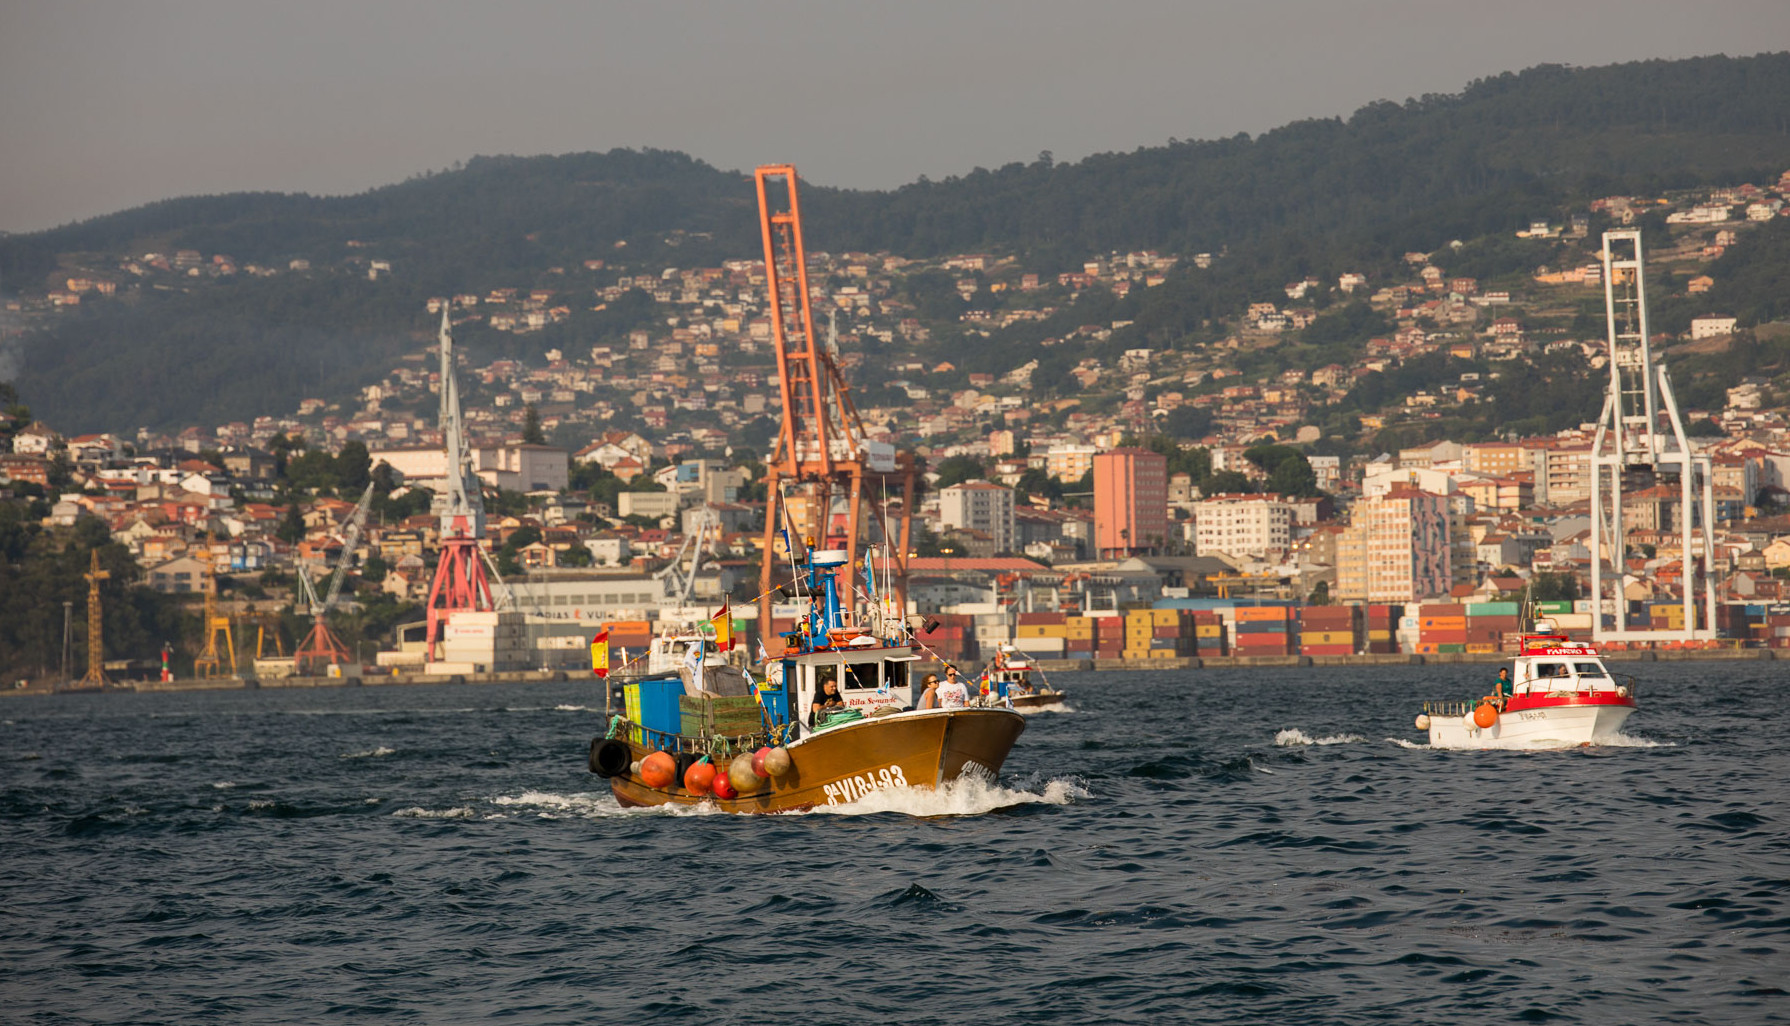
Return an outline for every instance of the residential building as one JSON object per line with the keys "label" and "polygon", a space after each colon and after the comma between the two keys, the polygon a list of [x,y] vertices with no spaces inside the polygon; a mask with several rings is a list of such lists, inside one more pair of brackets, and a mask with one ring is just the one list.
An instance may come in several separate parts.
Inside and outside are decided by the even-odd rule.
{"label": "residential building", "polygon": [[1099,449],[1091,445],[1065,444],[1050,447],[1045,454],[1045,471],[1051,478],[1071,482],[1079,481],[1091,468]]}
{"label": "residential building", "polygon": [[1206,556],[1220,554],[1276,560],[1285,555],[1291,546],[1292,506],[1274,495],[1225,494],[1203,500],[1195,505],[1195,530],[1196,554]]}
{"label": "residential building", "polygon": [[1018,545],[1013,490],[986,481],[976,480],[953,485],[939,491],[939,522],[948,529],[980,532],[987,535],[996,553],[1013,551]]}
{"label": "residential building", "polygon": [[[1448,594],[1452,586],[1450,570],[1450,534],[1447,498],[1400,483],[1379,497],[1365,498],[1354,505],[1351,532],[1360,532],[1352,540],[1362,551],[1365,600],[1371,602],[1410,603]],[[1352,581],[1344,581],[1351,556],[1343,554],[1349,545],[1339,543],[1339,591],[1347,592]]]}
{"label": "residential building", "polygon": [[1161,548],[1168,535],[1167,508],[1167,459],[1160,454],[1143,448],[1120,448],[1096,455],[1093,460],[1095,511],[1095,551],[1100,558],[1125,558]]}

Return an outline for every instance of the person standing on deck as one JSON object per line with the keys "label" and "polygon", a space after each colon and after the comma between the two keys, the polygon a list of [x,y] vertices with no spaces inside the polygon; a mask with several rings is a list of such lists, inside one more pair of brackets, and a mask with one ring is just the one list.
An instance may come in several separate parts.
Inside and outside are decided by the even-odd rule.
{"label": "person standing on deck", "polygon": [[697,691],[704,690],[703,674],[704,664],[704,643],[700,640],[691,642],[687,647],[684,664],[688,674],[691,689]]}

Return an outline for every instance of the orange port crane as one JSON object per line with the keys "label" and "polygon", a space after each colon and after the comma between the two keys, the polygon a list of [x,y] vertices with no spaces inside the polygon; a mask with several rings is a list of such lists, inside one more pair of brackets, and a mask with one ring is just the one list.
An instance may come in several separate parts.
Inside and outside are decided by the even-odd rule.
{"label": "orange port crane", "polygon": [[798,194],[798,175],[793,165],[759,166],[755,176],[765,254],[765,273],[782,406],[782,424],[766,469],[766,515],[761,567],[760,630],[767,639],[771,632],[772,589],[782,578],[776,572],[779,536],[789,540],[780,556],[792,564],[803,558],[804,546],[845,550],[854,585],[860,589],[859,542],[869,540],[868,524],[863,515],[866,483],[877,487],[885,497],[891,484],[900,485],[902,497],[898,531],[891,532],[883,515],[875,519],[884,545],[892,546],[893,567],[876,567],[878,574],[891,571],[893,615],[899,619],[905,612],[905,584],[917,472],[911,453],[897,453],[891,444],[869,440],[832,352],[816,343]]}

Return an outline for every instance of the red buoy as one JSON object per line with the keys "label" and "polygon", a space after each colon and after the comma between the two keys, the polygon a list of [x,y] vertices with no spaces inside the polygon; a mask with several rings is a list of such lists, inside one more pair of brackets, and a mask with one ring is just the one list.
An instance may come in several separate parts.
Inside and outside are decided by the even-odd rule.
{"label": "red buoy", "polygon": [[669,753],[662,751],[655,751],[641,760],[640,777],[646,785],[655,789],[664,789],[670,787],[676,778],[676,761]]}
{"label": "red buoy", "polygon": [[685,789],[696,794],[708,794],[712,788],[717,772],[716,768],[712,763],[701,761],[690,766],[685,772],[683,780]]}
{"label": "red buoy", "polygon": [[766,767],[766,757],[771,750],[768,746],[758,748],[752,755],[752,769],[754,774],[762,779],[771,776]]}
{"label": "red buoy", "polygon": [[733,799],[738,797],[738,793],[729,779],[728,774],[718,772],[713,776],[712,790],[715,797],[722,799]]}

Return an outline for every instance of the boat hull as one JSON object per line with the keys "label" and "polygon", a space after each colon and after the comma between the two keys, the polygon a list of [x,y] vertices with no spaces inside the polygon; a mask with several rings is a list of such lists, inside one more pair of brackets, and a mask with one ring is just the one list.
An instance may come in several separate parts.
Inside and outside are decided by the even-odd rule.
{"label": "boat hull", "polygon": [[1064,705],[1067,697],[1065,693],[1060,691],[1054,691],[1021,696],[1010,696],[1011,705],[1016,711],[1024,712],[1060,708]]}
{"label": "boat hull", "polygon": [[1469,724],[1465,718],[1432,717],[1428,733],[1431,747],[1476,748],[1557,746],[1564,747],[1601,743],[1618,734],[1636,706],[1631,702],[1612,702],[1603,701],[1551,705],[1539,708],[1509,709],[1488,729]]}
{"label": "boat hull", "polygon": [[[819,806],[848,804],[875,790],[908,787],[931,789],[968,774],[997,774],[1025,726],[1023,715],[1003,709],[963,709],[908,712],[859,720],[807,736],[787,746],[792,765],[789,772],[766,782],[760,790],[728,800],[676,788],[654,789],[627,772],[609,779],[618,803],[634,807],[711,803],[721,811],[741,813],[771,813],[807,810]],[[631,745],[635,761],[650,753],[650,748]]]}

